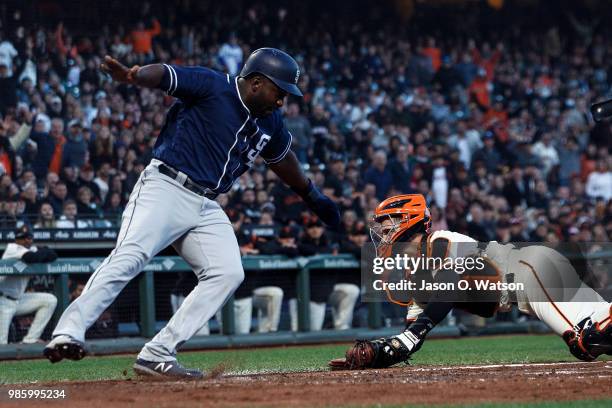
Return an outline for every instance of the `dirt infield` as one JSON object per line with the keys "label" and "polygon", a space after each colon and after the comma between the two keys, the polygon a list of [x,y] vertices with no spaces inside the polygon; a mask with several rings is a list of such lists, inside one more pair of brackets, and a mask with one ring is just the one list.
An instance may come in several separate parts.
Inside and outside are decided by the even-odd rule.
{"label": "dirt infield", "polygon": [[[493,365],[486,366],[414,367],[407,366],[384,370],[259,374],[227,374],[203,381],[191,382],[156,382],[133,379],[114,381],[18,385],[11,388],[65,389],[68,398],[60,402],[63,407],[112,407],[119,406],[142,407],[223,407],[230,406],[247,407],[260,406],[285,407],[393,404],[456,404],[463,403],[557,401],[612,398],[612,362],[560,363]],[[6,387],[1,387],[3,396],[0,400],[3,406],[40,406],[57,405],[50,401],[22,401],[7,404]]]}

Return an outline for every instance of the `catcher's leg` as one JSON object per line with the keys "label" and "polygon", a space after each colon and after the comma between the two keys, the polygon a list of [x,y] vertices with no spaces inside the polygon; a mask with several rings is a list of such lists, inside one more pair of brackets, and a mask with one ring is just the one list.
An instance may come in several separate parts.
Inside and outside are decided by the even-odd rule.
{"label": "catcher's leg", "polygon": [[167,324],[152,340],[145,345],[138,357],[149,362],[161,362],[175,360],[176,348],[189,339],[219,310],[244,279],[244,272],[242,266],[238,244],[228,218],[217,203],[205,199],[206,203],[202,209],[202,221],[198,227],[190,231],[174,244],[179,253],[192,267],[198,278],[199,282]]}
{"label": "catcher's leg", "polygon": [[516,275],[525,285],[525,292],[528,302],[528,310],[553,329],[558,335],[562,336],[576,357],[583,360],[592,360],[601,354],[612,352],[612,324],[610,326],[611,304],[607,302],[595,291],[580,281],[578,276],[568,260],[556,251],[543,247],[530,247],[522,249],[515,265]]}

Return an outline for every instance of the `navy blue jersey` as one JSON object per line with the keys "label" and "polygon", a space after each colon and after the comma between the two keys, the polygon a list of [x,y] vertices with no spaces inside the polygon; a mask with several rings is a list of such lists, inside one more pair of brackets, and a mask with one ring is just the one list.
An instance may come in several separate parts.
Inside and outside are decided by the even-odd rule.
{"label": "navy blue jersey", "polygon": [[278,109],[268,116],[261,118],[253,118],[238,93],[237,78],[203,67],[185,67],[164,64],[166,71],[160,87],[170,95],[178,98],[168,111],[165,123],[156,142],[153,152],[154,157],[183,172],[200,185],[207,187],[217,193],[222,193],[228,191],[236,179],[251,167],[259,154],[269,164],[280,162],[289,151],[292,139],[291,135],[284,126],[281,113]]}

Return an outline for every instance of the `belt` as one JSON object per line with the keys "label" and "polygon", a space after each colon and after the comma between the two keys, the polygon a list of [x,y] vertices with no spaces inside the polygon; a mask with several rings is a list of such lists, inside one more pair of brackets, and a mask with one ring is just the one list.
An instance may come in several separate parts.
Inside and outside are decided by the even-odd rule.
{"label": "belt", "polygon": [[[208,188],[202,186],[194,182],[188,177],[179,177],[180,172],[167,165],[163,163],[158,166],[159,172],[179,182],[182,186],[191,191],[199,195],[209,199],[213,200],[219,195],[213,192]],[[183,180],[181,183],[181,178]]]}
{"label": "belt", "polygon": [[3,293],[4,292],[0,292],[0,297],[4,297],[10,300],[14,301],[18,301],[19,299],[8,295]]}

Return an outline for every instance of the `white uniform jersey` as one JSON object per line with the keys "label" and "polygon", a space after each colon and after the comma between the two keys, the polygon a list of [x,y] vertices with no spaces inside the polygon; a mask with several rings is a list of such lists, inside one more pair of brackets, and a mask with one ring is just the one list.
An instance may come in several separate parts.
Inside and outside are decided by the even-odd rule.
{"label": "white uniform jersey", "polygon": [[447,241],[447,257],[453,258],[464,257],[475,254],[478,250],[477,241],[466,235],[455,232],[445,230],[435,231],[427,237],[428,251],[427,256],[432,256],[431,250],[434,242]]}
{"label": "white uniform jersey", "polygon": [[[4,295],[9,296],[14,299],[19,299],[24,292],[30,278],[29,276],[13,275],[7,275],[1,276],[0,274],[0,290]],[[36,252],[37,248],[34,246],[27,248],[21,245],[14,243],[9,243],[5,251],[2,256],[2,260],[9,259],[14,259],[19,260],[28,252]]]}
{"label": "white uniform jersey", "polygon": [[[426,256],[441,256],[454,259],[461,257],[466,257],[475,254],[478,250],[477,245],[477,241],[466,235],[451,231],[445,230],[439,230],[427,236]],[[408,323],[416,320],[423,311],[424,305],[414,301],[408,306],[406,319]]]}

